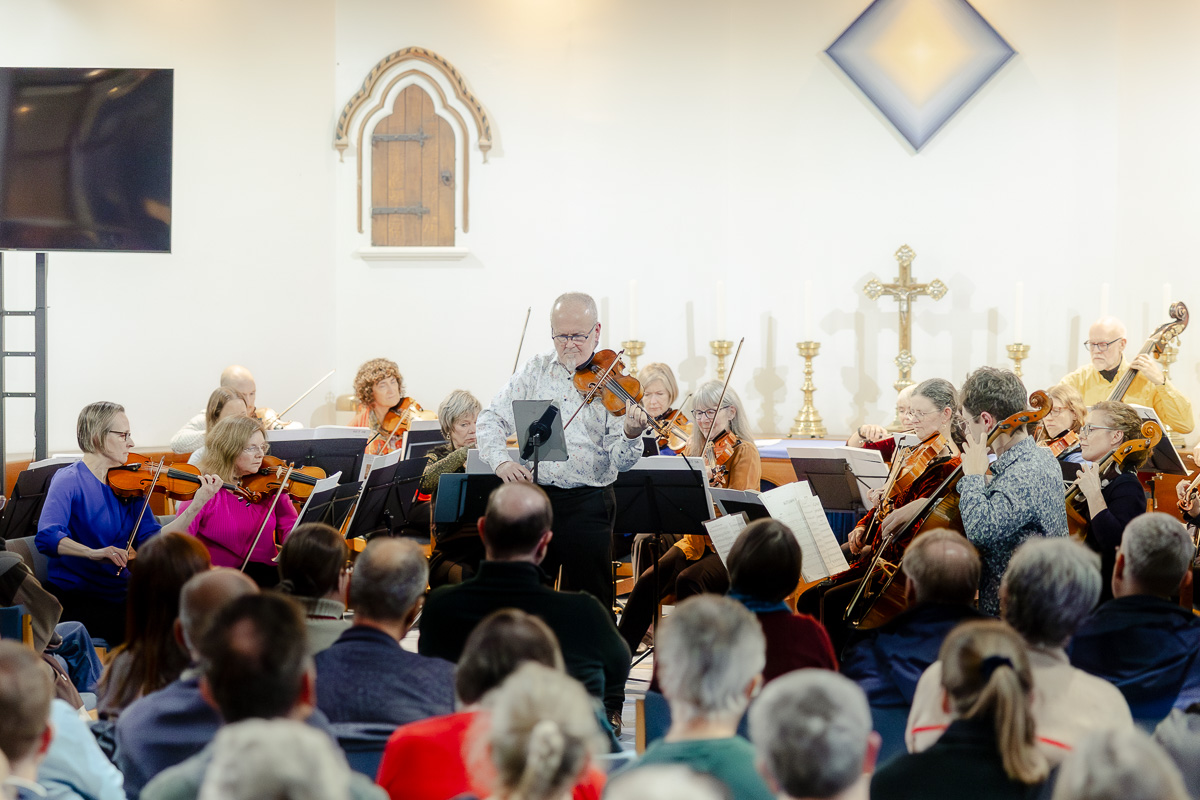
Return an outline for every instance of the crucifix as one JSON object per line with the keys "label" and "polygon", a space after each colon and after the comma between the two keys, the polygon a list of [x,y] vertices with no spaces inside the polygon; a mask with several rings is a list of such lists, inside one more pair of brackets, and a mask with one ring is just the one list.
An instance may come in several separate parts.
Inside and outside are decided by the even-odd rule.
{"label": "crucifix", "polygon": [[[899,369],[899,378],[893,385],[897,392],[912,384],[911,370],[916,361],[911,352],[911,313],[913,298],[925,295],[939,301],[949,289],[938,278],[928,283],[913,283],[911,268],[916,253],[907,245],[903,245],[894,255],[899,264],[899,276],[893,283],[884,284],[873,278],[864,288],[864,293],[873,300],[883,296],[894,297],[899,305],[899,353],[894,362]],[[898,428],[903,421],[897,418],[893,423],[892,428]]]}

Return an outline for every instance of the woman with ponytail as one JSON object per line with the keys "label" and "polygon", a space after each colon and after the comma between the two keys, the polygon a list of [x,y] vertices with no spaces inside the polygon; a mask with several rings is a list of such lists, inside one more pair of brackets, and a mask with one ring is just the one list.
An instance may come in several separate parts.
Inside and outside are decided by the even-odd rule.
{"label": "woman with ponytail", "polygon": [[1036,797],[1049,772],[1048,762],[1038,748],[1032,711],[1033,679],[1023,639],[1006,624],[991,619],[962,623],[948,635],[940,650],[942,700],[953,720],[935,744],[923,752],[899,756],[875,772],[869,792],[872,800],[905,797],[969,798],[978,800]]}

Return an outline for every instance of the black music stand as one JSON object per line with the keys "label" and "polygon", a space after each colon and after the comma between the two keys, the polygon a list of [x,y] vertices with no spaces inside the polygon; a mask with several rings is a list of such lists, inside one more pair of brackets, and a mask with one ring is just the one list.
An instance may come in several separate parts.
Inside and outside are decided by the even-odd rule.
{"label": "black music stand", "polygon": [[436,420],[429,421],[421,420],[413,420],[405,434],[404,442],[402,450],[402,460],[425,458],[429,451],[447,442],[442,433],[440,423]]}
{"label": "black music stand", "polygon": [[362,482],[356,481],[352,483],[341,483],[324,491],[316,492],[307,499],[296,522],[297,525],[305,523],[322,523],[330,525],[339,530],[353,507],[356,498],[362,486]]}
{"label": "black music stand", "polygon": [[714,502],[723,515],[732,515],[740,513],[745,513],[749,521],[770,517],[769,512],[758,497],[758,493],[745,491],[714,488],[710,489]]}
{"label": "black music stand", "polygon": [[75,460],[64,460],[57,463],[49,463],[23,470],[18,476],[12,493],[0,513],[0,544],[6,541],[36,535],[41,511],[51,479],[56,472]]}
{"label": "black music stand", "polygon": [[[267,436],[271,455],[298,466],[318,466],[329,476],[341,471],[341,484],[355,483],[362,470],[368,433],[365,428],[359,435],[318,438],[317,434],[322,428],[293,431],[268,431]],[[306,433],[310,436],[298,435]]]}
{"label": "black music stand", "polygon": [[[390,535],[409,524],[409,518],[416,495],[416,489],[424,468],[424,460],[402,461],[386,466],[373,468],[364,482],[345,538],[368,538],[383,533]],[[398,502],[388,502],[393,496],[398,498]]]}
{"label": "black music stand", "polygon": [[858,485],[858,479],[847,460],[838,458],[794,458],[790,459],[798,480],[807,480],[812,488],[813,492],[820,500],[824,509],[828,511],[847,511],[855,513],[865,513]]}
{"label": "black music stand", "polygon": [[435,525],[451,525],[466,521],[473,522],[485,513],[488,498],[493,490],[503,483],[502,479],[491,473],[445,473],[440,476],[436,497],[433,518]]}

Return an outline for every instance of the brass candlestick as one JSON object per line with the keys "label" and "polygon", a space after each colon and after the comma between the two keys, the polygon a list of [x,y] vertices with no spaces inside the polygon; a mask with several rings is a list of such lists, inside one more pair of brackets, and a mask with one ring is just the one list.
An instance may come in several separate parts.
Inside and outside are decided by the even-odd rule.
{"label": "brass candlestick", "polygon": [[1008,344],[1006,348],[1009,357],[1014,363],[1014,372],[1018,377],[1022,377],[1021,361],[1027,357],[1031,346],[1019,343]]}
{"label": "brass candlestick", "polygon": [[813,404],[812,397],[815,390],[815,386],[812,381],[812,360],[819,353],[820,343],[812,341],[797,342],[798,354],[805,359],[805,379],[802,388],[805,398],[803,406],[795,418],[793,426],[789,434],[794,437],[813,438],[823,438],[827,432],[820,415]]}
{"label": "brass candlestick", "polygon": [[645,352],[645,342],[638,340],[628,340],[621,343],[622,347],[629,358],[630,372],[632,376],[636,377],[638,371],[637,364],[637,359]]}
{"label": "brass candlestick", "polygon": [[733,350],[734,342],[730,340],[719,339],[710,341],[710,348],[712,352],[717,358],[717,380],[724,381],[726,374],[726,359]]}
{"label": "brass candlestick", "polygon": [[[1170,365],[1177,361],[1179,350],[1178,337],[1173,337],[1164,344],[1163,352],[1159,358],[1163,370],[1164,381],[1169,380]],[[1184,447],[1185,443],[1182,435],[1174,431],[1164,421],[1162,430],[1172,445],[1178,449]]]}

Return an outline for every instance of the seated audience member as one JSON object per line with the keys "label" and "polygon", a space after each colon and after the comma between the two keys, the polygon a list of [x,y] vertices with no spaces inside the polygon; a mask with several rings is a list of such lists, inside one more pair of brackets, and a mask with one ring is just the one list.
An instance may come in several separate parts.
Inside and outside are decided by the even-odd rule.
{"label": "seated audience member", "polygon": [[685,766],[675,765],[653,765],[617,773],[606,787],[605,800],[731,800],[726,787],[710,776],[697,773]]}
{"label": "seated audience member", "polygon": [[241,572],[227,568],[217,568],[196,575],[185,583],[180,593],[178,617],[173,626],[172,637],[175,644],[187,655],[190,665],[170,684],[131,703],[118,718],[115,729],[116,750],[114,761],[125,777],[125,790],[129,800],[136,800],[146,783],[163,770],[180,763],[201,751],[212,739],[221,723],[215,710],[202,696],[199,684],[201,671],[199,666],[203,659],[200,644],[218,611],[234,599],[259,591],[255,583]]}
{"label": "seated audience member", "polygon": [[902,568],[907,581],[909,608],[883,626],[855,637],[843,652],[842,673],[857,683],[866,693],[871,706],[877,708],[906,708],[911,704],[921,673],[937,660],[942,641],[953,627],[963,621],[985,618],[973,605],[978,587],[981,567],[977,551],[960,533],[946,529],[934,529],[919,534],[906,550]]}
{"label": "seated audience member", "polygon": [[1085,738],[1063,764],[1056,778],[1053,800],[1187,800],[1189,796],[1178,769],[1168,756],[1143,731],[1135,730],[1096,732]]}
{"label": "seated audience member", "polygon": [[1191,797],[1195,798],[1200,797],[1200,704],[1196,704],[1184,711],[1177,708],[1172,710],[1169,716],[1156,727],[1153,738],[1173,760],[1181,772]]}
{"label": "seated audience member", "polygon": [[[430,503],[434,504],[441,475],[464,472],[468,451],[476,446],[476,422],[482,407],[480,401],[467,391],[455,390],[438,407],[438,419],[446,442],[429,451],[420,484],[421,491],[429,494]],[[433,543],[430,555],[430,587],[435,588],[441,585],[459,583],[476,574],[479,562],[486,556],[475,522],[444,523],[440,525],[431,521]]]}
{"label": "seated audience member", "polygon": [[460,584],[441,587],[430,593],[424,608],[418,645],[420,653],[457,662],[470,631],[486,616],[499,608],[516,608],[542,618],[556,635],[569,673],[583,684],[592,696],[602,700],[611,722],[619,727],[625,687],[630,668],[630,655],[613,622],[610,613],[590,594],[556,591],[547,587],[548,577],[539,567],[551,539],[552,511],[547,495],[535,484],[513,483],[500,486],[490,495],[485,515],[478,523],[487,554],[476,576]]}
{"label": "seated audience member", "polygon": [[354,609],[353,624],[330,647],[315,656],[317,675],[316,705],[333,722],[374,722],[399,725],[454,711],[454,665],[447,661],[406,651],[399,645],[421,611],[428,578],[428,564],[420,546],[409,540],[394,538],[373,539],[357,559],[349,590],[350,603]]}
{"label": "seated audience member", "polygon": [[[1003,577],[1000,588],[1003,619],[1025,640],[1034,683],[1032,714],[1036,724],[1039,748],[1054,766],[1088,733],[1097,730],[1128,730],[1134,725],[1129,708],[1119,691],[1109,683],[1071,666],[1064,648],[1075,630],[1096,604],[1100,591],[1099,557],[1083,545],[1064,539],[1034,539],[1018,547]],[[928,749],[945,730],[951,719],[943,704],[941,691],[943,666],[939,660],[927,669],[918,683],[906,729],[906,742],[911,753]]]}
{"label": "seated audience member", "polygon": [[869,789],[872,800],[913,797],[1032,798],[1049,774],[1049,763],[1039,750],[1031,703],[1035,682],[1024,642],[1009,626],[997,620],[979,620],[961,624],[948,635],[939,654],[940,676],[939,703],[950,710],[952,722],[935,742],[923,751],[898,756],[875,772]]}
{"label": "seated audience member", "polygon": [[20,788],[23,797],[46,796],[46,789],[37,782],[38,767],[48,753],[54,735],[49,720],[54,688],[42,662],[32,650],[16,642],[4,641],[0,643],[0,752],[6,758],[10,774],[6,786]]}
{"label": "seated audience member", "polygon": [[733,599],[711,595],[699,595],[682,602],[660,625],[657,639],[656,668],[661,688],[670,708],[671,725],[665,737],[648,746],[634,769],[650,764],[683,764],[723,782],[738,800],[765,800],[773,796],[755,769],[755,755],[752,745],[735,733],[750,699],[761,685],[766,646],[761,629],[753,615]]}
{"label": "seated audience member", "polygon": [[18,553],[6,550],[0,544],[0,606],[6,607],[24,605],[32,620],[33,647],[36,652],[43,652],[52,640],[62,611],[61,605],[55,597],[41,585]]}
{"label": "seated audience member", "polygon": [[809,615],[793,613],[784,601],[798,586],[801,575],[801,550],[797,539],[787,526],[775,519],[761,519],[752,523],[741,533],[728,554],[728,562],[731,587],[729,596],[739,601],[757,617],[766,641],[766,664],[763,670],[763,680],[768,682],[785,673],[797,669],[811,667],[837,670],[837,662],[828,633],[818,621]]}
{"label": "seated audience member", "polygon": [[187,653],[178,646],[173,635],[173,629],[178,618],[180,590],[192,576],[212,568],[207,548],[194,537],[181,533],[160,534],[143,546],[138,559],[132,564],[127,607],[127,640],[114,651],[99,685],[97,710],[102,717],[114,718],[137,698],[162,688],[177,679],[188,663]]}
{"label": "seated audience member", "polygon": [[[464,751],[470,729],[480,715],[481,702],[486,694],[496,688],[523,663],[534,662],[562,673],[563,660],[553,633],[540,618],[515,609],[502,609],[491,614],[478,624],[468,638],[455,672],[455,690],[459,712],[403,725],[389,738],[376,781],[386,789],[393,800],[443,800],[469,792],[482,797],[489,791],[489,782],[476,765],[474,771],[469,771]],[[574,789],[574,800],[595,800],[604,786],[604,774],[592,767]]]}
{"label": "seated audience member", "polygon": [[348,585],[351,572],[348,564],[349,552],[344,538],[334,527],[321,523],[306,523],[295,528],[282,547],[279,564],[282,580],[277,589],[292,596],[305,608],[308,640],[308,654],[312,656],[329,647],[352,624],[345,618]]}
{"label": "seated audience member", "polygon": [[[228,417],[245,417],[251,414],[243,397],[227,387],[219,387],[210,395],[204,416],[205,428],[205,435],[214,428],[217,422]],[[187,463],[194,466],[199,466],[206,450],[205,446],[201,445],[191,453]]]}
{"label": "seated audience member", "polygon": [[1191,566],[1196,550],[1183,524],[1165,513],[1149,513],[1135,518],[1125,529],[1117,554],[1112,580],[1114,599],[1101,605],[1076,631],[1069,649],[1071,664],[1115,685],[1123,694],[1137,718],[1162,719],[1172,707],[1185,708],[1200,700],[1200,618],[1170,599],[1192,580]]}
{"label": "seated audience member", "polygon": [[869,780],[880,745],[880,736],[872,730],[872,719],[864,694],[853,682],[839,675],[820,670],[806,669],[783,676],[768,685],[750,710],[750,732],[758,757],[759,769],[767,784],[782,800],[805,798],[827,798],[831,800],[866,800]]}
{"label": "seated audience member", "polygon": [[200,790],[199,800],[347,800],[351,795],[351,771],[343,753],[327,735],[300,722],[288,719],[249,719],[223,728],[215,737],[212,761]]}
{"label": "seated audience member", "polygon": [[63,700],[55,698],[51,704],[49,721],[54,733],[48,752],[38,768],[37,781],[49,791],[48,797],[54,800],[124,800],[126,796],[123,786],[123,776],[102,750],[93,731],[80,715],[80,711]]}
{"label": "seated audience member", "polygon": [[477,727],[477,735],[486,745],[494,775],[491,797],[518,800],[567,800],[591,764],[593,756],[604,749],[605,741],[597,724],[590,699],[578,682],[560,672],[537,663],[527,662],[518,667],[484,702],[488,712],[486,727]]}
{"label": "seated audience member", "polygon": [[[315,671],[305,649],[304,619],[300,606],[290,599],[275,593],[242,595],[221,607],[205,632],[200,649],[206,662],[200,685],[202,696],[215,707],[225,725],[256,719],[324,720],[315,707]],[[211,742],[196,755],[160,773],[147,784],[140,796],[146,800],[196,800],[215,751]],[[384,798],[386,794],[362,775],[354,774],[351,785],[350,798]]]}

